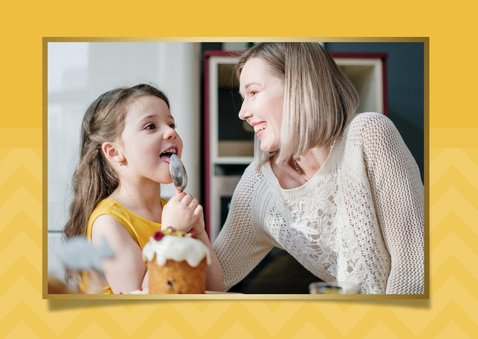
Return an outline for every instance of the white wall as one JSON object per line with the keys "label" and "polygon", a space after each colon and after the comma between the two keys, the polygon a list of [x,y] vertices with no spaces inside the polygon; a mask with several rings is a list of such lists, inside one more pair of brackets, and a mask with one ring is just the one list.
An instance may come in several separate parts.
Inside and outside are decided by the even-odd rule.
{"label": "white wall", "polygon": [[[59,233],[66,222],[71,195],[71,176],[78,161],[80,128],[83,115],[88,105],[103,92],[117,87],[134,85],[138,83],[149,83],[157,86],[167,94],[170,100],[171,111],[176,120],[178,131],[184,142],[183,158],[189,178],[187,191],[199,198],[200,193],[200,72],[200,45],[196,43],[144,43],[96,42],[89,43],[79,42],[49,42],[48,47],[48,218],[49,246],[57,246],[59,242]],[[172,196],[173,189],[172,185],[164,185],[161,194],[166,197]]]}

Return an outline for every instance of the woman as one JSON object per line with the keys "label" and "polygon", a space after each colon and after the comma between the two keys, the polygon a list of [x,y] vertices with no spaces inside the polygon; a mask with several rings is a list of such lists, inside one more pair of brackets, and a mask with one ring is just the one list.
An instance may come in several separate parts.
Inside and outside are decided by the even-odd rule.
{"label": "woman", "polygon": [[392,122],[381,113],[357,113],[358,93],[319,43],[261,43],[244,52],[237,66],[237,73],[240,83],[240,92],[244,100],[238,116],[254,128],[257,142],[254,161],[245,171],[235,190],[227,220],[213,247],[223,268],[225,289],[229,288],[244,278],[274,246],[286,250],[319,279],[330,282],[336,281],[357,284],[363,294],[424,294],[423,186],[416,163]]}

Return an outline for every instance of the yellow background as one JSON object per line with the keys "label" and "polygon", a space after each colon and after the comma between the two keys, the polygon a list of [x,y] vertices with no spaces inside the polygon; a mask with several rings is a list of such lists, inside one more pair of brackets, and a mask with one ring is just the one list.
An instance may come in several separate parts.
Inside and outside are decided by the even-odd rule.
{"label": "yellow background", "polygon": [[[449,338],[472,337],[478,330],[476,312],[478,308],[477,233],[478,209],[478,112],[476,106],[478,73],[476,63],[476,12],[469,1],[456,1],[452,3],[405,1],[385,6],[384,1],[343,1],[320,4],[315,1],[279,2],[245,1],[227,4],[223,0],[206,3],[199,1],[158,3],[160,2],[84,1],[43,1],[32,4],[10,1],[2,3],[0,14],[1,49],[0,58],[1,95],[0,134],[0,338],[40,338],[155,337],[169,338],[192,337],[326,338],[330,337],[411,338]],[[42,151],[42,37],[380,37],[430,37],[429,136],[430,229],[430,300],[333,301],[321,300],[229,300],[163,301],[153,300],[71,301],[42,299]]]}

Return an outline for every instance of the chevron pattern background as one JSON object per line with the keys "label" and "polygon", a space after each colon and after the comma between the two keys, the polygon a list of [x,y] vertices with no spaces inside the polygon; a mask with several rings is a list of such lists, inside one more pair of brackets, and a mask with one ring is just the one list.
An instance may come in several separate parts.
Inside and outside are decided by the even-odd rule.
{"label": "chevron pattern background", "polygon": [[446,148],[430,148],[429,157],[430,177],[430,241],[430,300],[327,301],[323,300],[202,300],[196,301],[120,300],[42,300],[42,251],[42,213],[47,209],[42,207],[42,149],[38,148],[0,149],[0,338],[95,338],[99,337],[186,338],[198,337],[217,338],[266,338],[273,337],[296,338],[339,338],[343,337],[386,338],[474,338],[478,332],[478,271],[475,264],[478,260],[478,175],[478,149]]}

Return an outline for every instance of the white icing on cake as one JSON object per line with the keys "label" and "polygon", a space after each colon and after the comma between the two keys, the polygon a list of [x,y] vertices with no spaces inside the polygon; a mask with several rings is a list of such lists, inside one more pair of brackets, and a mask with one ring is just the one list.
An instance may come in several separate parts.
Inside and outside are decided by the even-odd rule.
{"label": "white icing on cake", "polygon": [[149,242],[143,247],[143,256],[149,261],[153,260],[155,254],[157,265],[164,266],[167,260],[181,261],[185,261],[192,267],[197,267],[202,260],[206,257],[207,259],[207,264],[209,265],[211,261],[210,257],[209,248],[200,241],[191,237],[184,237],[169,235],[167,235],[157,242],[152,236]]}

